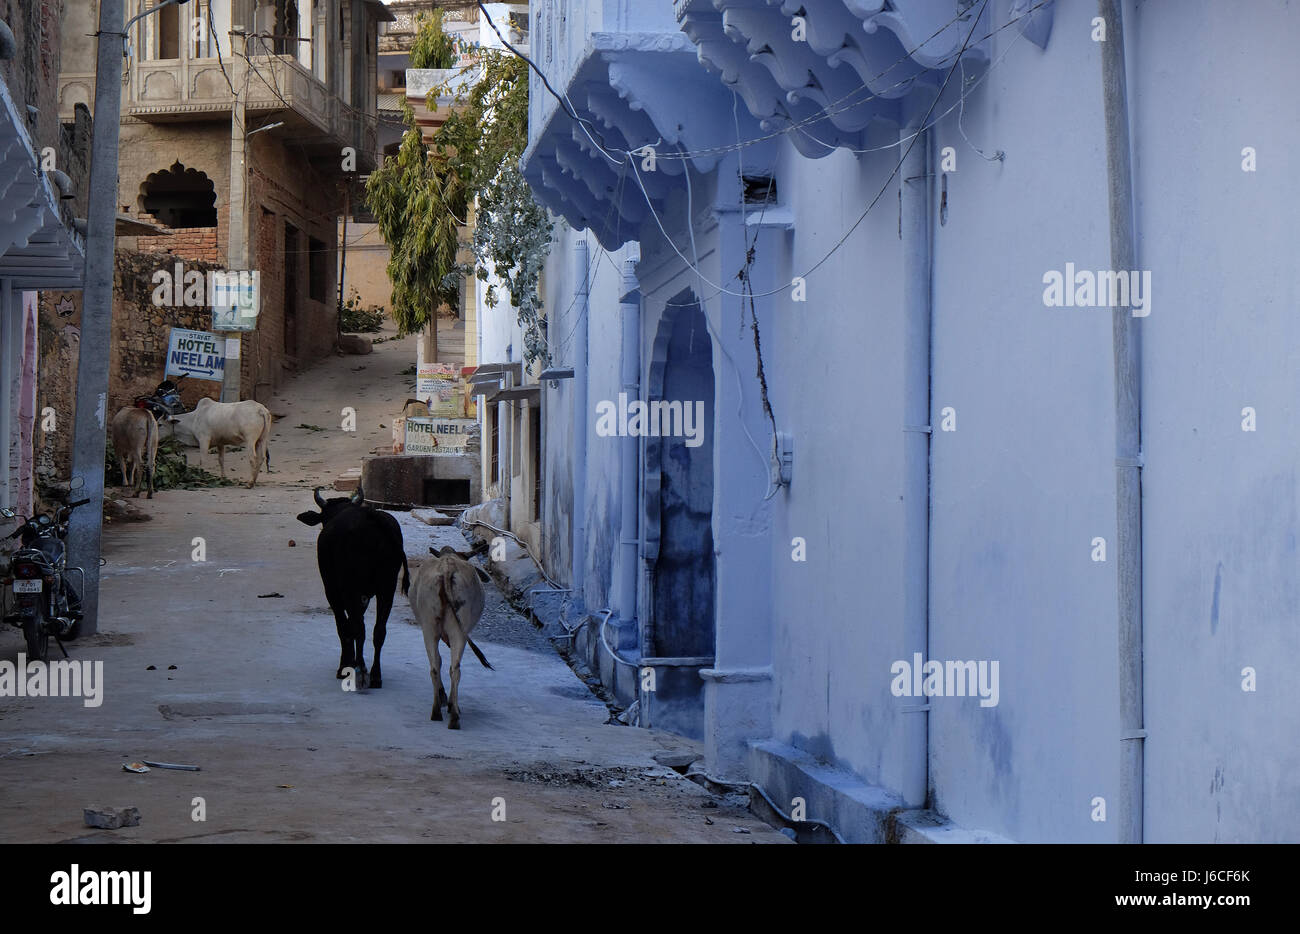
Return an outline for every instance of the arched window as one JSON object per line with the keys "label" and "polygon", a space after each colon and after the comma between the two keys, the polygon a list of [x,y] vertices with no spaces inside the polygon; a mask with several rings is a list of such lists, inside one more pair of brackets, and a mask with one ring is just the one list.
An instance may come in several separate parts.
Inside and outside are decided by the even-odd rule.
{"label": "arched window", "polygon": [[202,172],[187,168],[177,161],[170,169],[150,174],[141,187],[140,207],[166,226],[176,228],[217,227],[216,196],[213,182]]}

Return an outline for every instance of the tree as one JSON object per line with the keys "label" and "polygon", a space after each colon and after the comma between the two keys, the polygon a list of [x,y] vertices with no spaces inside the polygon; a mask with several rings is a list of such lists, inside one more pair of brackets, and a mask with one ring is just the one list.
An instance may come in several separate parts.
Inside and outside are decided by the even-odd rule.
{"label": "tree", "polygon": [[[527,139],[528,77],[526,62],[498,50],[481,50],[479,57],[480,76],[466,93],[457,98],[446,120],[425,147],[410,107],[403,107],[408,128],[397,156],[371,175],[367,188],[369,204],[392,251],[389,273],[393,283],[393,316],[403,333],[420,330],[431,321],[431,309],[443,304],[457,308],[461,277],[472,274],[489,283],[493,274],[502,282],[524,330],[525,360],[549,360],[545,340],[545,321],[539,290],[540,272],[549,248],[552,226],[545,209],[536,203],[517,166]],[[477,204],[472,265],[456,263],[457,228],[464,225],[471,204]],[[448,48],[431,30],[441,35],[440,19],[422,26],[419,43],[422,57]],[[489,307],[501,300],[493,283],[485,296]],[[431,94],[429,108],[436,108],[436,95]]]}

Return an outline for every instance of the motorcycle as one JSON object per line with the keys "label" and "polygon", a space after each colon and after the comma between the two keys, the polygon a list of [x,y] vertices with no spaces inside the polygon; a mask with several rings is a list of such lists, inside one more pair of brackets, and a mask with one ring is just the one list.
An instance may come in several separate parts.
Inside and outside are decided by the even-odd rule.
{"label": "motorcycle", "polygon": [[187,411],[181,399],[178,385],[191,374],[183,373],[174,381],[165,378],[155,389],[151,395],[135,397],[134,406],[149,410],[160,423],[165,417],[182,414]]}
{"label": "motorcycle", "polygon": [[91,501],[84,499],[55,508],[52,514],[24,518],[7,508],[0,508],[0,514],[7,518],[21,518],[24,523],[6,538],[21,537],[21,547],[11,555],[8,569],[0,580],[4,584],[3,621],[22,629],[26,641],[28,659],[47,660],[50,636],[54,637],[66,659],[67,653],[62,641],[76,638],[82,616],[80,594],[67,578],[73,572],[81,574],[81,589],[84,589],[84,568],[67,566],[66,540],[69,517],[74,509]]}

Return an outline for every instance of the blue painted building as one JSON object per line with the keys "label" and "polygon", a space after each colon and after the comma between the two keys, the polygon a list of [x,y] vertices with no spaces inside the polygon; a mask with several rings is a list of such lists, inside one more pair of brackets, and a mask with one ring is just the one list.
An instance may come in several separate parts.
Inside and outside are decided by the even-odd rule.
{"label": "blue painted building", "polygon": [[[566,620],[579,650],[644,724],[702,739],[714,778],[755,782],[778,807],[829,824],[845,840],[1276,841],[1300,839],[1300,680],[1297,465],[1300,460],[1300,350],[1290,211],[1300,183],[1285,163],[1300,141],[1288,94],[1300,78],[1300,10],[1288,3],[1121,2],[1122,18],[1079,0],[533,0],[530,51],[566,104],[533,79],[525,177],[559,221],[544,287],[554,365],[575,375],[538,385],[542,491],[533,540],[551,576],[574,590]],[[598,411],[639,401],[668,420],[669,436],[600,428]],[[668,403],[700,404],[705,430],[692,439]]]}

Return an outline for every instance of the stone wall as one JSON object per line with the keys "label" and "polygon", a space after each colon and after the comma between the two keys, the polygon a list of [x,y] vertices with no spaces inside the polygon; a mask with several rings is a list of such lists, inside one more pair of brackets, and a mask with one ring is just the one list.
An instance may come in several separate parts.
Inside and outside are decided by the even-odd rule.
{"label": "stone wall", "polygon": [[[150,393],[163,378],[171,328],[175,327],[211,331],[211,309],[207,307],[158,307],[153,304],[153,274],[159,269],[171,269],[175,262],[174,254],[118,252],[116,256],[112,336],[110,359],[109,413],[132,403],[137,396]],[[221,384],[215,381],[189,379],[182,384],[182,398],[189,409],[203,396],[219,399]],[[225,268],[222,264],[191,260],[185,262],[186,272],[196,270],[204,273]]]}
{"label": "stone wall", "polygon": [[26,128],[32,138],[38,154],[43,147],[59,148],[61,128],[57,108],[57,84],[60,62],[62,0],[0,0],[0,17],[11,29],[17,44],[17,53],[12,60],[0,60],[0,77],[6,85],[20,113],[28,106],[37,108],[37,112],[29,117]]}

